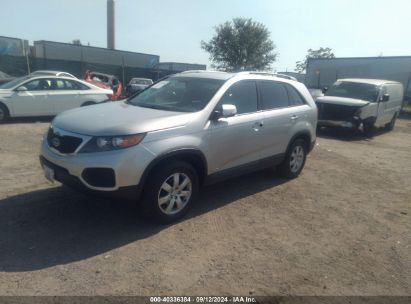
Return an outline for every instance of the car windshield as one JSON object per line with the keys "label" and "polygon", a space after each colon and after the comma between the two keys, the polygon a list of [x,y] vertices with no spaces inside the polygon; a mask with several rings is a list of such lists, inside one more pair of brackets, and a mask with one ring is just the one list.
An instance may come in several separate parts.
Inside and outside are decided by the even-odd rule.
{"label": "car windshield", "polygon": [[343,81],[338,81],[324,94],[327,96],[332,96],[343,97],[348,98],[359,99],[371,102],[376,102],[378,95],[378,87],[374,85],[364,83],[360,83]]}
{"label": "car windshield", "polygon": [[134,97],[128,100],[130,104],[142,107],[181,112],[194,112],[202,110],[208,103],[223,83],[223,80],[202,78],[186,77],[170,77],[155,84]]}
{"label": "car windshield", "polygon": [[147,85],[151,85],[153,82],[151,80],[147,79],[133,79],[129,82],[132,84]]}
{"label": "car windshield", "polygon": [[0,84],[0,89],[10,89],[14,87],[24,81],[30,78],[31,77],[25,76],[23,77],[17,78],[5,83],[1,85]]}

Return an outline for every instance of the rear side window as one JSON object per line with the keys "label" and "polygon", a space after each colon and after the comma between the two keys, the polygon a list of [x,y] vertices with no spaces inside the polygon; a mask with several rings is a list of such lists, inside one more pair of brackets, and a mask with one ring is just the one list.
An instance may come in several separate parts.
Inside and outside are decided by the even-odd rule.
{"label": "rear side window", "polygon": [[263,110],[271,109],[288,107],[289,105],[288,94],[285,86],[279,83],[272,81],[260,81],[259,84],[261,101]]}
{"label": "rear side window", "polygon": [[220,105],[225,104],[231,104],[237,106],[237,114],[251,113],[257,111],[257,92],[256,85],[255,81],[247,80],[243,80],[245,81],[240,81],[232,85],[225,93],[221,99],[219,103]]}
{"label": "rear side window", "polygon": [[289,105],[291,106],[295,106],[304,105],[305,103],[301,96],[300,95],[295,88],[290,85],[285,85],[286,89],[288,93],[289,99]]}
{"label": "rear side window", "polygon": [[89,87],[77,81],[71,80],[65,80],[66,84],[66,87],[71,90],[86,90],[90,89]]}

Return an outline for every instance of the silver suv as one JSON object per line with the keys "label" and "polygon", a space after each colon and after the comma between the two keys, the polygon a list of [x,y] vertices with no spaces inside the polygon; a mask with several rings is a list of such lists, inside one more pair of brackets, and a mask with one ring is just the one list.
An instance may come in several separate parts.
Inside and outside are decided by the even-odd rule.
{"label": "silver suv", "polygon": [[40,160],[46,177],[51,180],[93,191],[125,194],[136,199],[141,198],[141,208],[163,222],[175,221],[186,213],[198,193],[200,186],[249,171],[278,165],[281,173],[289,178],[296,178],[303,169],[307,155],[313,147],[316,139],[317,108],[304,84],[277,75],[249,72],[233,73],[198,71],[188,71],[160,80],[137,95],[127,100],[71,110],[58,115],[53,121],[42,143]]}

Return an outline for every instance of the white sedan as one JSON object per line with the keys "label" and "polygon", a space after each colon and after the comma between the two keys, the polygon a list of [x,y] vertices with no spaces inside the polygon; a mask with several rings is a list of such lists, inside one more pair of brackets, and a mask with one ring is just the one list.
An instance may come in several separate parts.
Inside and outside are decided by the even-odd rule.
{"label": "white sedan", "polygon": [[4,121],[9,117],[48,116],[53,116],[63,111],[78,107],[100,103],[110,99],[108,95],[114,94],[111,89],[103,89],[83,81],[67,77],[41,76],[31,75],[15,79],[0,86],[0,122]]}

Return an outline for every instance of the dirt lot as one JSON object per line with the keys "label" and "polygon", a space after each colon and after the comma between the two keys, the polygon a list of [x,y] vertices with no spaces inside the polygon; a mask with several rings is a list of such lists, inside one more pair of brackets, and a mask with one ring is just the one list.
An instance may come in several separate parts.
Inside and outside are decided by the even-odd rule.
{"label": "dirt lot", "polygon": [[196,205],[185,220],[177,224],[159,227],[138,218],[132,206],[121,201],[99,199],[82,195],[62,186],[49,184],[43,177],[38,161],[39,142],[48,122],[16,121],[0,126],[0,295],[239,295],[411,295],[411,119],[400,119],[394,132],[381,133],[370,139],[335,131],[322,133],[301,177],[292,181],[280,179],[270,171],[252,174],[207,188]]}

